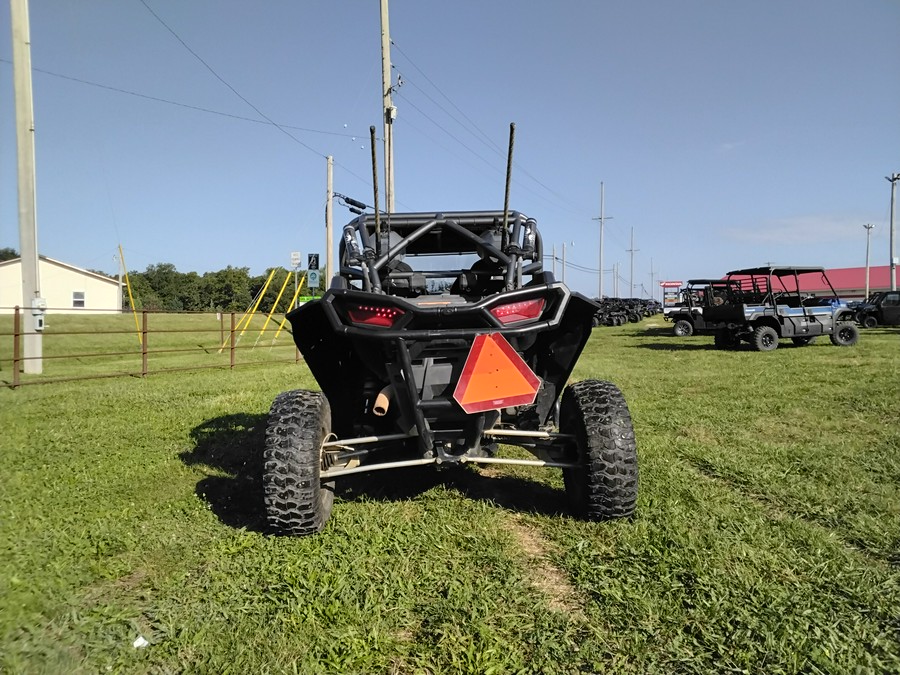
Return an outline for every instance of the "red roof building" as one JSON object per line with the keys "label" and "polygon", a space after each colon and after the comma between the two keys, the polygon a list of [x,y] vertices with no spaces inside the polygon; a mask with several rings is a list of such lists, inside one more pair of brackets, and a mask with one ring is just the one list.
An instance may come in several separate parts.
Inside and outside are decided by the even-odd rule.
{"label": "red roof building", "polygon": [[[839,296],[846,299],[864,298],[866,285],[865,278],[866,267],[826,269],[828,278]],[[870,293],[889,290],[891,289],[889,265],[869,266],[869,287]],[[813,293],[818,296],[831,295],[830,291],[817,275],[806,275],[807,279],[801,278],[801,291]],[[900,267],[896,271],[896,286],[900,288]]]}
{"label": "red roof building", "polygon": [[[855,267],[853,268],[841,268],[826,270],[827,277],[839,297],[843,299],[862,299],[866,298],[865,267]],[[830,296],[834,294],[825,281],[821,274],[799,274],[800,292],[813,295],[819,297]],[[869,294],[890,290],[890,276],[889,265],[869,267]],[[793,276],[784,277],[784,288],[792,291],[797,290],[794,285]],[[767,265],[754,269],[756,274],[766,275]],[[822,268],[806,267],[798,267],[799,270],[813,271]],[[900,287],[900,269],[897,269],[897,287]],[[749,278],[741,275],[737,275],[731,278],[739,280]],[[776,265],[774,267],[783,269],[788,266]]]}

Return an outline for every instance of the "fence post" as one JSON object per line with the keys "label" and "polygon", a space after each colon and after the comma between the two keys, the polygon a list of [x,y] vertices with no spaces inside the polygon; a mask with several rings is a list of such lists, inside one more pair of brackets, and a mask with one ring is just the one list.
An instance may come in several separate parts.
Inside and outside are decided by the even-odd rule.
{"label": "fence post", "polygon": [[142,337],[141,341],[142,347],[142,369],[141,376],[145,378],[148,374],[148,347],[147,343],[148,339],[148,314],[147,310],[142,310]]}
{"label": "fence post", "polygon": [[19,306],[15,306],[14,313],[14,325],[13,336],[14,340],[13,351],[13,388],[17,388],[20,383],[20,346],[21,318]]}
{"label": "fence post", "polygon": [[232,370],[235,366],[235,346],[236,348],[235,330],[236,326],[235,321],[235,315],[233,311],[230,316],[230,367]]}

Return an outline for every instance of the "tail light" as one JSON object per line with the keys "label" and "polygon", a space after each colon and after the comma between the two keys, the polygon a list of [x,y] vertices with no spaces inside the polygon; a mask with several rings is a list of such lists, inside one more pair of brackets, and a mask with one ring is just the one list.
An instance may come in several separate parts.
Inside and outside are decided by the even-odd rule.
{"label": "tail light", "polygon": [[539,318],[543,310],[545,303],[542,297],[495,306],[488,311],[501,323],[505,325]]}
{"label": "tail light", "polygon": [[361,325],[390,328],[406,313],[402,310],[394,307],[367,305],[352,305],[347,307],[347,313],[349,318],[352,323]]}

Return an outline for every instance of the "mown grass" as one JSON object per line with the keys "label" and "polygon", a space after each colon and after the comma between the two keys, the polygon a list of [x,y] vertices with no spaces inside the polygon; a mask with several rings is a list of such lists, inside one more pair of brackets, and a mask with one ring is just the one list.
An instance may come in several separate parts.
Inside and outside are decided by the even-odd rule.
{"label": "mown grass", "polygon": [[[768,353],[714,351],[709,338],[676,339],[664,334],[665,324],[651,319],[636,325],[596,329],[574,376],[611,379],[625,391],[639,442],[641,485],[636,518],[597,525],[568,517],[559,472],[525,468],[440,473],[429,470],[390,472],[339,482],[339,498],[327,529],[316,538],[290,539],[264,535],[258,465],[267,408],[278,391],[315,386],[303,364],[66,383],[0,390],[3,471],[0,481],[0,672],[302,672],[366,673],[385,672],[697,672],[900,672],[900,334],[885,328],[867,332],[852,350],[820,344]],[[151,643],[144,649],[131,646],[140,634]]]}

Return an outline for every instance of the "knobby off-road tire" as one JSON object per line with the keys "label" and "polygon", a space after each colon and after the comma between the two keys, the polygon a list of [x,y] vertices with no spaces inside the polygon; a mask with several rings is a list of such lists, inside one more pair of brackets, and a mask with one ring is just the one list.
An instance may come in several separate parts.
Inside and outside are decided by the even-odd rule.
{"label": "knobby off-road tire", "polygon": [[636,444],[632,422],[624,397],[616,386],[608,382],[596,380],[586,380],[569,385],[563,392],[560,409],[560,432],[576,436],[578,467],[563,470],[565,488],[575,514],[588,520],[605,520],[630,516],[634,513],[638,488],[638,470]]}
{"label": "knobby off-road tire", "polygon": [[804,346],[811,345],[816,341],[816,336],[796,336],[791,338],[790,338],[792,343],[796,346],[800,347]]}
{"label": "knobby off-road tire", "polygon": [[859,330],[854,323],[844,322],[836,325],[834,332],[830,335],[830,339],[833,345],[838,346],[852,346],[858,343],[859,337]]}
{"label": "knobby off-road tire", "polygon": [[675,322],[673,328],[673,332],[676,337],[687,337],[692,335],[694,331],[693,325],[687,320],[682,319]]}
{"label": "knobby off-road tire", "polygon": [[877,317],[872,315],[868,315],[863,317],[859,322],[866,328],[874,328],[878,326],[878,322]]}
{"label": "knobby off-road tire", "polygon": [[751,345],[757,351],[770,351],[774,350],[778,347],[779,339],[778,333],[773,327],[764,325],[756,328],[753,333],[751,339]]}
{"label": "knobby off-road tire", "polygon": [[322,393],[302,390],[283,392],[277,396],[270,409],[265,438],[263,474],[264,498],[268,524],[274,533],[288,535],[309,535],[321,531],[330,515],[334,498],[333,483],[322,484],[320,480],[321,462],[321,447],[331,427],[331,415],[329,403]]}

